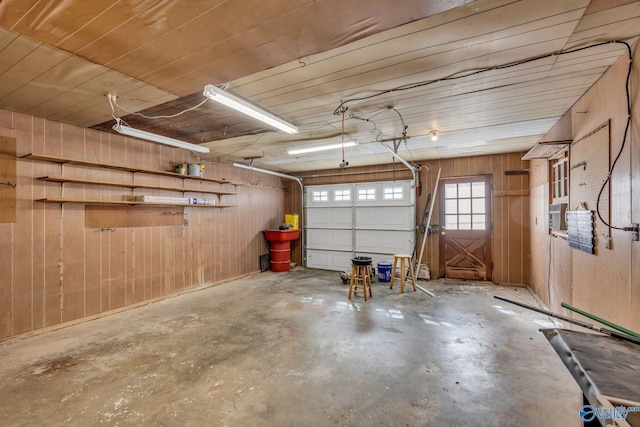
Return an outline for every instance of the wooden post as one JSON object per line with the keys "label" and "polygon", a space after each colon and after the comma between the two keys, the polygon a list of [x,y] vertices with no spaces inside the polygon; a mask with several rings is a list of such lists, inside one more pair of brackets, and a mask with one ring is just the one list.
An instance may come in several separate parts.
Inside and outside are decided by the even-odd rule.
{"label": "wooden post", "polygon": [[[425,226],[425,231],[423,237],[421,248],[419,256],[416,260],[415,272],[414,277],[418,277],[420,263],[422,259],[425,247],[426,241],[433,212],[434,205],[436,200],[441,172],[441,168],[439,168],[433,193],[433,197],[432,197],[428,215],[427,222]],[[434,295],[429,292],[424,291],[432,296]]]}

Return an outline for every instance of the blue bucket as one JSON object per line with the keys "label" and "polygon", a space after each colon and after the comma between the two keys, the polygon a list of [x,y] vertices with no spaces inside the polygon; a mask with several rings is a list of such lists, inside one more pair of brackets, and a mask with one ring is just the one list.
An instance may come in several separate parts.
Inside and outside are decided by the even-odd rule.
{"label": "blue bucket", "polygon": [[378,276],[378,280],[381,282],[390,282],[391,279],[392,263],[383,262],[379,262],[378,264],[377,262]]}

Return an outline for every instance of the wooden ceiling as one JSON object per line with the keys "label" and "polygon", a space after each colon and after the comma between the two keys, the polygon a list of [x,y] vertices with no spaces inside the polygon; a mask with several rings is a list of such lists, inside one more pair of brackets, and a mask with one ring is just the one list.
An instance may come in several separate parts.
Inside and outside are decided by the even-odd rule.
{"label": "wooden ceiling", "polygon": [[[339,142],[343,138],[358,139],[359,145],[345,150],[345,159],[356,166],[390,162],[391,156],[384,145],[396,146],[398,154],[410,161],[467,155],[528,150],[619,56],[626,53],[623,44],[608,44],[565,55],[546,55],[607,40],[634,41],[640,30],[640,1],[618,0],[402,0],[315,0],[220,0],[185,2],[152,0],[86,1],[4,0],[0,2],[0,107],[95,129],[110,131],[116,115],[137,128],[210,147],[209,157],[255,158],[254,166],[290,172],[334,168],[343,160],[341,150],[289,156],[286,149],[319,144],[318,140]],[[205,84],[227,85],[229,90],[297,125],[302,132],[294,136],[285,135],[209,101],[177,117],[152,119],[130,114],[135,111],[149,117],[173,115],[202,103]],[[539,57],[544,57],[502,70],[493,67]],[[116,95],[118,107],[112,112],[106,94]],[[344,116],[333,112],[346,100]],[[431,141],[430,132],[439,131],[439,141]],[[471,75],[467,73],[486,68],[491,70]]]}

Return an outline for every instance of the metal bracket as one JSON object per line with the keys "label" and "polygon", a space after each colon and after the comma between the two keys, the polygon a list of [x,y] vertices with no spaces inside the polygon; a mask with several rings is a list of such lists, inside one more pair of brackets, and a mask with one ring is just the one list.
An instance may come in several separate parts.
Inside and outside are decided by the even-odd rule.
{"label": "metal bracket", "polygon": [[586,161],[583,161],[571,166],[571,170],[581,167],[583,167],[583,170],[586,170],[586,165],[587,165]]}

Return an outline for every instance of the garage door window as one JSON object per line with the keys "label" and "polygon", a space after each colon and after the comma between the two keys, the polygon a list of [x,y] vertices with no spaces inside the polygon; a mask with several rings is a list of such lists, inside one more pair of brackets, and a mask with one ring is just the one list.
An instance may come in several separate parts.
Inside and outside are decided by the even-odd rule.
{"label": "garage door window", "polygon": [[376,200],[376,192],[375,188],[371,188],[369,189],[359,189],[358,192],[358,200],[362,200],[360,201],[366,200],[371,201]]}
{"label": "garage door window", "polygon": [[316,202],[327,202],[328,200],[328,191],[314,191],[313,194],[313,201]]}
{"label": "garage door window", "polygon": [[335,190],[334,195],[334,200],[337,201],[350,201],[351,199],[351,191],[349,190]]}
{"label": "garage door window", "polygon": [[383,195],[383,199],[386,200],[402,200],[404,199],[404,195],[403,188],[401,187],[394,187],[390,188],[384,188]]}

